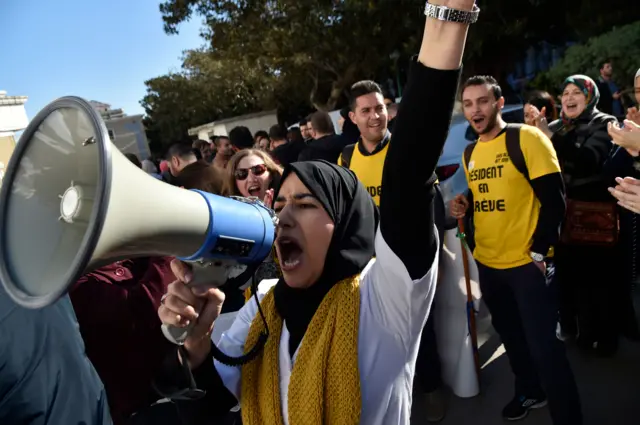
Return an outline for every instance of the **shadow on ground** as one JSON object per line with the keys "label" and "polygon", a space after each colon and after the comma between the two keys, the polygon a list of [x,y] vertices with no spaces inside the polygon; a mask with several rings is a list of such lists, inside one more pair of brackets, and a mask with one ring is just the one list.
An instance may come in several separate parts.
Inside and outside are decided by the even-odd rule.
{"label": "shadow on ground", "polygon": [[[640,344],[623,340],[618,354],[613,359],[601,359],[587,356],[570,345],[567,347],[570,359],[581,394],[585,425],[640,425]],[[506,423],[500,416],[503,406],[513,397],[513,379],[506,356],[499,339],[493,330],[488,317],[482,317],[478,322],[481,362],[484,366],[481,375],[481,394],[473,398],[461,399],[449,394],[447,415],[440,425],[493,425]],[[426,423],[420,389],[415,387],[411,425],[422,425]],[[531,411],[528,417],[518,423],[524,425],[552,425],[547,408]],[[640,295],[636,294],[636,311],[640,312]]]}

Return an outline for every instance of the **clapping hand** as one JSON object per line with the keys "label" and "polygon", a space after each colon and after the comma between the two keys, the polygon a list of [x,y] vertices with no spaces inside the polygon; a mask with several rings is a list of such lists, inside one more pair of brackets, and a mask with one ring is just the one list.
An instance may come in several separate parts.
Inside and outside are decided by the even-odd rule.
{"label": "clapping hand", "polygon": [[636,157],[640,155],[640,125],[630,120],[624,120],[624,127],[620,127],[619,123],[615,122],[608,124],[608,132],[612,139],[613,143],[622,147],[628,151],[632,156]]}
{"label": "clapping hand", "polygon": [[263,203],[266,207],[271,208],[273,207],[274,189],[268,189],[265,193],[264,200],[263,198]]}
{"label": "clapping hand", "polygon": [[639,112],[637,107],[632,107],[628,109],[626,117],[627,120],[632,121],[636,124],[640,125],[640,112]]}
{"label": "clapping hand", "polygon": [[549,138],[551,138],[553,134],[549,127],[548,122],[546,116],[546,107],[543,107],[541,111],[539,111],[534,107],[532,105],[534,115],[533,118],[533,124],[545,134]]}
{"label": "clapping hand", "polygon": [[618,200],[618,204],[623,207],[637,214],[640,214],[640,181],[631,177],[621,178],[616,178],[617,185],[613,188],[609,188],[609,192]]}

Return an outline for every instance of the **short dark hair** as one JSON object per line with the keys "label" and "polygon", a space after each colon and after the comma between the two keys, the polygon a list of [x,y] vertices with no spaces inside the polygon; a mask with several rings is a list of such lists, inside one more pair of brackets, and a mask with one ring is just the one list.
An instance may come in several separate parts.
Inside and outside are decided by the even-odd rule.
{"label": "short dark hair", "polygon": [[287,131],[285,127],[278,124],[277,124],[270,127],[268,135],[271,140],[286,140],[287,138]]}
{"label": "short dark hair", "polygon": [[299,127],[292,127],[288,132],[287,137],[290,142],[295,142],[304,141],[303,137],[302,136],[301,131]]}
{"label": "short dark hair", "polygon": [[176,143],[169,147],[166,155],[166,159],[170,159],[173,157],[177,157],[182,159],[186,159],[192,157],[196,157],[196,155],[191,145],[192,144],[180,143]]}
{"label": "short dark hair", "polygon": [[598,64],[598,70],[599,70],[603,69],[606,64],[613,64],[613,62],[611,58],[607,58],[603,60],[601,60]]}
{"label": "short dark hair", "polygon": [[197,149],[201,149],[204,147],[209,145],[209,142],[205,140],[200,139],[196,139],[192,144],[192,148]]}
{"label": "short dark hair", "polygon": [[253,136],[248,128],[244,126],[237,126],[232,129],[229,133],[229,139],[231,143],[235,148],[240,150],[245,149],[249,149],[253,147],[254,143]]}
{"label": "short dark hair", "polygon": [[307,123],[312,121],[312,119],[313,113],[311,114],[309,114],[306,119]]}
{"label": "short dark hair", "polygon": [[460,92],[461,96],[468,87],[474,86],[489,85],[490,89],[494,95],[496,100],[501,98],[503,96],[501,88],[497,81],[494,77],[486,75],[477,75],[471,77],[465,81]]}
{"label": "short dark hair", "polygon": [[259,139],[264,138],[269,139],[269,135],[266,131],[262,130],[258,130],[254,135],[254,141],[256,141]]}
{"label": "short dark hair", "polygon": [[333,123],[329,114],[325,112],[319,111],[311,115],[311,120],[313,128],[316,133],[323,134],[335,134],[335,129]]}
{"label": "short dark hair", "polygon": [[305,126],[306,126],[308,121],[305,117],[305,119],[300,120],[298,124],[299,124],[300,127]]}
{"label": "short dark hair", "polygon": [[376,82],[369,80],[364,80],[356,83],[351,87],[349,97],[349,104],[352,111],[356,110],[355,109],[356,103],[357,98],[373,93],[383,95],[383,92],[381,88]]}
{"label": "short dark hair", "polygon": [[224,179],[224,175],[214,167],[207,163],[200,161],[188,165],[181,170],[176,178],[176,185],[184,187],[186,189],[195,189],[219,195],[222,193],[222,188]]}
{"label": "short dark hair", "polygon": [[138,156],[132,153],[125,153],[124,156],[128,158],[127,159],[139,168],[142,168],[142,166],[141,162],[138,157]]}
{"label": "short dark hair", "polygon": [[216,146],[218,146],[220,142],[224,139],[231,141],[230,140],[228,136],[221,135],[223,136],[216,136],[213,142]]}
{"label": "short dark hair", "polygon": [[546,108],[546,117],[549,122],[555,121],[558,117],[558,113],[556,108],[556,104],[554,98],[549,93],[545,91],[536,90],[531,92],[526,95],[524,104],[529,104],[534,106],[540,111],[544,108]]}

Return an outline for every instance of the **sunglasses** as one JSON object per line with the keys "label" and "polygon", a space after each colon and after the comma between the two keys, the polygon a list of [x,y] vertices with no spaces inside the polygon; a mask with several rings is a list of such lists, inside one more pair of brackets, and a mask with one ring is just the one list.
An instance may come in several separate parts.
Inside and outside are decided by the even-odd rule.
{"label": "sunglasses", "polygon": [[240,168],[236,169],[234,175],[236,180],[242,181],[246,179],[250,172],[255,176],[260,176],[264,174],[267,170],[266,164],[260,164],[251,167],[247,169],[242,169]]}

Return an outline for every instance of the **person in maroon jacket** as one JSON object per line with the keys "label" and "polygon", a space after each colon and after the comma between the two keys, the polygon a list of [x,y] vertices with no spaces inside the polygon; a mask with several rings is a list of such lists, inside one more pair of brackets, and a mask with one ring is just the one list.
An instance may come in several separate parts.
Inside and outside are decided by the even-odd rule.
{"label": "person in maroon jacket", "polygon": [[115,425],[128,424],[131,415],[144,410],[160,398],[152,389],[152,380],[172,345],[162,334],[160,321],[156,313],[168,285],[176,279],[170,269],[171,257],[155,257],[121,261],[96,270],[81,277],[70,292],[71,298],[85,343],[87,356],[93,364],[105,386],[107,398]]}

